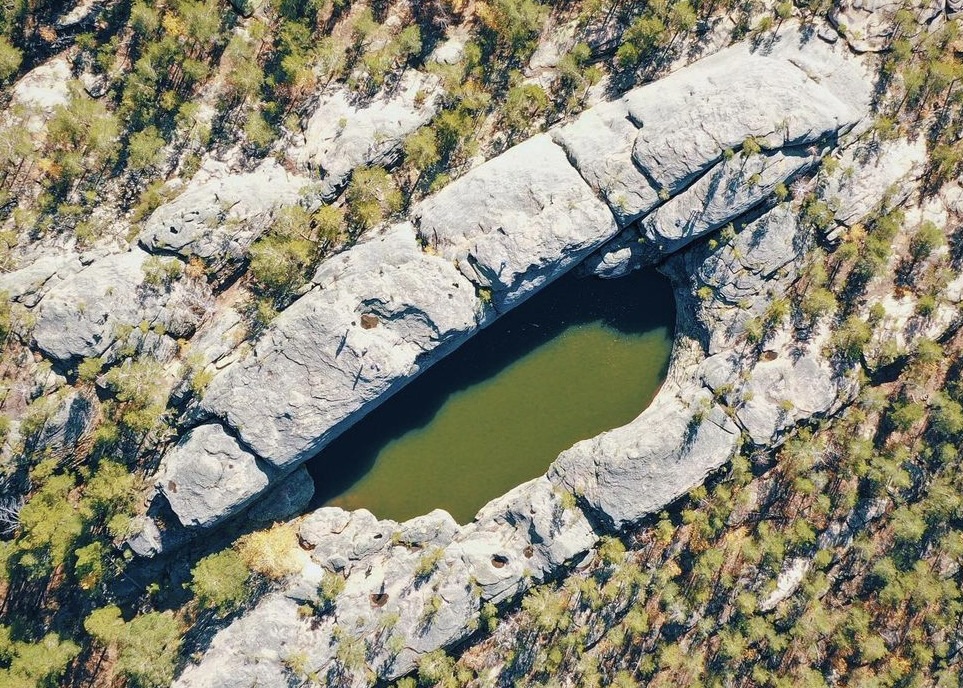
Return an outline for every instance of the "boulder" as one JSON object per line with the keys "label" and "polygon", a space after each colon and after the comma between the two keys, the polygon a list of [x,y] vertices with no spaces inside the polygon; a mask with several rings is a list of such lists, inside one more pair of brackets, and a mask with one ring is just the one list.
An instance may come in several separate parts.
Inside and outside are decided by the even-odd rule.
{"label": "boulder", "polygon": [[448,261],[422,251],[410,224],[402,223],[324,262],[314,277],[315,288],[280,314],[261,338],[251,355],[227,367],[212,380],[201,402],[205,411],[224,419],[253,451],[278,468],[286,469],[313,456],[325,444],[477,328],[477,302],[473,288]]}
{"label": "boulder", "polygon": [[439,107],[442,93],[438,76],[410,70],[404,73],[399,82],[380,92],[373,99],[365,100],[347,88],[339,88],[323,95],[305,128],[305,144],[295,155],[299,166],[320,177],[321,195],[325,201],[332,201],[345,186],[352,171],[359,166],[383,166],[394,162],[400,154],[402,144],[406,136],[429,122]]}
{"label": "boulder", "polygon": [[658,190],[632,159],[632,147],[639,130],[629,117],[627,99],[623,98],[617,101],[602,103],[581,114],[574,122],[552,130],[550,134],[555,142],[563,148],[569,159],[589,185],[604,198],[620,226],[626,226],[659,204]]}
{"label": "boulder", "polygon": [[[918,23],[924,25],[928,23],[944,10],[943,0],[913,0],[906,2],[899,0],[842,0],[833,4],[828,16],[829,20],[845,38],[846,42],[857,52],[880,52],[888,48],[892,36],[894,15],[901,10],[910,10]],[[952,13],[952,6],[948,5],[947,9]]]}
{"label": "boulder", "polygon": [[197,184],[192,184],[176,198],[155,210],[147,220],[138,241],[146,251],[178,254],[186,259],[196,255],[215,268],[235,263],[245,256],[250,245],[267,230],[279,209],[296,204],[301,200],[300,190],[312,183],[307,178],[289,173],[271,158],[252,173],[216,175]]}
{"label": "boulder", "polygon": [[59,56],[34,68],[18,80],[11,90],[10,103],[7,108],[8,112],[19,106],[25,109],[28,114],[26,126],[34,134],[41,132],[58,106],[66,106],[70,101],[69,83],[72,78],[71,64],[67,56]]}
{"label": "boulder", "polygon": [[61,361],[100,356],[122,335],[124,328],[132,328],[144,323],[150,326],[159,325],[175,336],[189,336],[204,314],[204,297],[195,293],[196,286],[178,282],[171,287],[149,284],[145,278],[148,255],[141,251],[135,250],[128,253],[109,255],[94,262],[51,288],[36,309],[37,319],[33,334],[36,346],[48,356]]}
{"label": "boulder", "polygon": [[267,488],[272,474],[259,461],[219,424],[213,423],[199,426],[188,432],[166,456],[157,485],[182,525],[190,527],[206,527],[221,519],[225,513],[234,513]]}
{"label": "boulder", "polygon": [[575,445],[561,454],[549,471],[548,477],[552,482],[577,495],[586,502],[592,514],[610,528],[617,530],[640,521],[704,481],[706,476],[729,460],[739,445],[740,429],[712,400],[705,388],[688,382],[685,386],[666,384],[649,407],[631,423]]}
{"label": "boulder", "polygon": [[865,145],[853,145],[841,154],[837,173],[829,176],[821,191],[821,195],[834,210],[835,219],[846,225],[853,225],[875,210],[884,196],[889,196],[890,205],[899,204],[906,199],[923,173],[926,162],[925,142],[921,139],[911,142],[904,139],[898,139]]}
{"label": "boulder", "polygon": [[563,150],[546,135],[538,135],[474,169],[416,207],[413,216],[420,237],[440,255],[458,264],[460,270],[476,284],[491,291],[493,304],[500,313],[508,310],[563,273],[587,254],[617,232],[613,216],[569,163]]}
{"label": "boulder", "polygon": [[39,456],[45,452],[54,457],[66,458],[74,454],[81,443],[88,439],[96,424],[98,415],[96,400],[85,393],[71,390],[60,402],[35,436],[30,439],[29,446],[30,452]]}

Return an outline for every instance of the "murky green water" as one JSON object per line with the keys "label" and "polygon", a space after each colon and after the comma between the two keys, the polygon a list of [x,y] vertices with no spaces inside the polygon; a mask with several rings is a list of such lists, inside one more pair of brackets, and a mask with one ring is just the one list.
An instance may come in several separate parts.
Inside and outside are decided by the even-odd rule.
{"label": "murky green water", "polygon": [[403,520],[439,507],[447,510],[461,523],[469,522],[482,505],[513,487],[543,473],[558,454],[576,442],[631,421],[649,403],[663,380],[670,352],[674,305],[667,283],[652,271],[613,281],[565,277],[493,324],[409,385],[323,451],[308,466],[318,487],[315,503],[369,509],[379,517]]}

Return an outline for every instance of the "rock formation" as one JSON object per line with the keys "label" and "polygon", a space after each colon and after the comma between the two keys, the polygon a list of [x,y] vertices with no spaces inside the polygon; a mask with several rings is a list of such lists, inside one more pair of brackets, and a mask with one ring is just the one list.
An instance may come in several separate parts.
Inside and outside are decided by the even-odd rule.
{"label": "rock formation", "polygon": [[[748,319],[760,316],[800,273],[800,258],[816,237],[791,206],[774,199],[775,187],[803,177],[825,152],[841,144],[856,154],[855,136],[869,115],[869,94],[861,65],[844,52],[789,31],[759,51],[738,45],[582,114],[576,121],[526,142],[475,169],[414,209],[411,219],[321,265],[311,290],[281,315],[252,354],[220,372],[200,403],[202,423],[174,451],[200,455],[204,435],[237,436],[251,466],[263,459],[281,473],[299,464],[350,423],[488,321],[579,262],[602,274],[616,275],[662,259],[675,288],[678,311],[676,341],[667,381],[650,407],[635,420],[564,451],[546,474],[491,502],[465,527],[440,511],[403,523],[377,520],[365,510],[320,509],[299,520],[301,571],[218,634],[200,662],[185,669],[177,686],[286,685],[291,675],[285,661],[297,655],[312,675],[333,685],[367,685],[370,678],[338,658],[343,643],[363,643],[368,665],[382,681],[404,675],[425,652],[455,644],[470,635],[484,603],[510,600],[532,584],[554,577],[589,551],[600,535],[636,523],[696,485],[730,458],[744,436],[757,445],[772,446],[792,424],[833,411],[850,399],[854,388],[837,362],[823,355],[827,331],[815,327],[808,342],[796,342],[777,323],[751,346],[745,335]],[[831,195],[840,209],[877,206],[883,196],[880,177],[899,184],[919,172],[907,150],[891,149],[878,154],[875,172],[825,180],[821,193]],[[325,609],[316,590],[326,570],[346,577],[345,590]],[[696,241],[732,221],[737,226],[720,241]],[[285,393],[262,402],[267,379]],[[217,507],[207,510],[205,523],[218,521]],[[254,474],[252,496],[266,472]]]}

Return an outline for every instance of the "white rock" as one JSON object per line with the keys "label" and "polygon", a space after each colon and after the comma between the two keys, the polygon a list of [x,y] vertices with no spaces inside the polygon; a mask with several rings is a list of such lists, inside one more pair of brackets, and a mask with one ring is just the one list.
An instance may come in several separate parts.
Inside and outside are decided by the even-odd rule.
{"label": "white rock", "polygon": [[611,214],[569,163],[562,149],[546,135],[538,135],[478,167],[419,204],[412,212],[419,235],[442,256],[457,263],[462,272],[477,284],[492,289],[494,306],[500,311],[508,310],[557,277],[617,232],[617,227]]}
{"label": "white rock", "polygon": [[337,196],[353,170],[361,166],[388,165],[396,160],[405,137],[430,121],[440,105],[441,91],[438,77],[417,71],[406,71],[398,84],[366,101],[346,88],[339,88],[323,96],[306,126],[304,146],[293,153],[299,165],[320,177],[322,198],[329,201]]}

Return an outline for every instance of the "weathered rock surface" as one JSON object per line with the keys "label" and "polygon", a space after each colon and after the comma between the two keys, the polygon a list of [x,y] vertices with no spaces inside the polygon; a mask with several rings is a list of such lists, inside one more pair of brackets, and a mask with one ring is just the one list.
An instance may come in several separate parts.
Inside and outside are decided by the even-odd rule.
{"label": "weathered rock surface", "polygon": [[735,217],[741,216],[770,196],[777,186],[818,162],[820,156],[796,149],[748,156],[740,154],[714,167],[684,191],[644,218],[640,226],[643,238],[650,250],[655,247],[657,257],[673,252],[709,232],[718,229]]}
{"label": "weathered rock surface", "polygon": [[237,261],[245,255],[249,246],[269,228],[272,220],[280,208],[297,204],[301,198],[299,191],[311,183],[308,178],[290,174],[271,158],[252,173],[213,177],[188,187],[181,195],[157,209],[146,222],[138,241],[147,251],[173,253],[186,257],[198,256],[214,267]]}
{"label": "weathered rock surface", "polygon": [[[901,10],[911,11],[919,23],[926,24],[944,10],[944,0],[913,0],[909,2],[902,2],[894,0],[843,0],[834,4],[828,15],[830,21],[840,32],[851,47],[858,52],[877,52],[885,50],[889,45],[892,35],[894,15]],[[948,10],[952,12],[952,7],[948,6]]]}
{"label": "weathered rock surface", "polygon": [[26,122],[31,134],[40,132],[57,107],[68,104],[70,99],[69,83],[72,78],[70,64],[66,57],[57,57],[35,68],[19,79],[11,90],[10,110],[20,107],[25,109],[28,114]]}
{"label": "weathered rock surface", "polygon": [[19,269],[0,276],[0,291],[5,292],[11,299],[32,308],[41,300],[46,292],[56,284],[80,270],[82,266],[75,254],[42,256],[34,262]]}
{"label": "weathered rock surface", "polygon": [[553,130],[550,135],[564,149],[570,160],[593,189],[605,199],[621,227],[627,225],[660,203],[658,192],[651,181],[631,160],[632,148],[638,129],[628,116],[628,106],[626,98],[611,102],[602,103],[588,110],[573,122]]}
{"label": "weathered rock surface", "polygon": [[405,137],[430,121],[438,109],[441,96],[439,79],[433,75],[415,71],[406,71],[398,83],[367,101],[359,101],[359,95],[343,88],[323,97],[306,126],[304,146],[295,153],[298,164],[320,176],[321,197],[327,201],[333,200],[347,182],[352,170],[361,166],[386,165],[396,160]]}
{"label": "weathered rock surface", "polygon": [[248,520],[258,523],[271,523],[295,517],[304,512],[310,503],[315,491],[315,485],[306,468],[302,466],[289,475],[271,489],[248,510],[247,515]]}
{"label": "weathered rock surface", "polygon": [[149,285],[145,279],[145,264],[149,256],[141,251],[135,250],[128,253],[109,255],[94,262],[50,289],[37,308],[37,322],[32,334],[37,347],[50,357],[62,361],[73,359],[100,356],[119,338],[124,327],[135,327],[145,322],[148,326],[160,325],[174,336],[189,336],[203,315],[204,296],[195,293],[196,287],[179,281],[171,288]]}
{"label": "weathered rock surface", "polygon": [[[677,196],[622,233],[598,267],[612,276],[659,258],[764,202],[775,186],[810,166],[818,155],[865,116],[869,99],[860,68],[820,41],[804,43],[797,32],[791,30],[756,52],[740,44],[585,114],[575,123],[534,138],[481,165],[414,208],[411,224],[403,223],[323,263],[310,290],[277,318],[253,351],[246,355],[214,340],[203,356],[222,368],[203,396],[197,417],[202,423],[215,417],[239,437],[245,447],[283,474],[302,462],[433,361],[466,339],[488,316],[474,289],[500,312],[512,307],[611,239],[632,213],[619,211],[613,194],[632,191],[636,213],[659,202],[651,179]],[[715,435],[708,429],[691,450],[706,467],[723,460],[731,427],[720,418]],[[741,94],[724,80],[734,74],[747,86],[789,99],[780,105]],[[750,135],[769,148],[765,153],[724,159],[722,150],[737,146]],[[713,288],[739,290],[741,275],[719,279]],[[750,287],[771,276],[761,269],[749,275]],[[679,133],[684,127],[696,130],[689,141]],[[762,243],[760,255],[780,252]],[[211,337],[219,339],[222,328],[212,326]]]}
{"label": "weathered rock surface", "polygon": [[[720,52],[626,96],[630,118],[640,128],[631,157],[659,188],[676,193],[720,160],[725,149],[738,149],[749,136],[768,149],[803,146],[845,132],[866,116],[871,92],[861,68],[818,41],[799,46],[800,36],[790,31],[771,46],[754,51],[745,43]],[[832,72],[832,79],[820,78]]]}
{"label": "weathered rock surface", "polygon": [[95,402],[91,397],[81,392],[72,391],[61,399],[56,409],[47,419],[34,438],[29,438],[30,449],[38,455],[46,452],[50,457],[67,458],[74,452],[79,444],[89,438],[97,419],[97,412]]}
{"label": "weathered rock surface", "polygon": [[618,100],[593,107],[571,123],[550,132],[591,187],[603,196],[622,227],[646,214],[659,203],[659,192],[676,194],[722,160],[725,149],[737,150],[749,136],[768,149],[804,146],[843,134],[866,116],[871,95],[862,69],[832,47],[806,40],[791,29],[768,45],[756,49],[739,44],[706,58],[653,83],[634,90]]}
{"label": "weathered rock surface", "polygon": [[442,256],[457,263],[461,271],[476,284],[491,290],[495,308],[501,312],[509,309],[561,274],[618,231],[612,215],[569,163],[562,149],[546,135],[538,135],[476,168],[418,206],[413,213],[419,236]]}
{"label": "weathered rock surface", "polygon": [[205,424],[188,432],[166,456],[158,484],[175,514],[183,525],[205,527],[219,520],[225,512],[236,512],[267,487],[270,481],[268,470],[260,465],[255,456],[245,449],[218,424]]}
{"label": "weathered rock surface", "polygon": [[410,224],[403,223],[323,263],[314,278],[315,288],[280,315],[249,356],[228,367],[212,381],[201,403],[206,411],[225,420],[252,450],[278,468],[286,468],[306,460],[362,413],[376,405],[423,369],[433,358],[464,339],[477,326],[478,306],[473,287],[447,260],[423,252]]}

